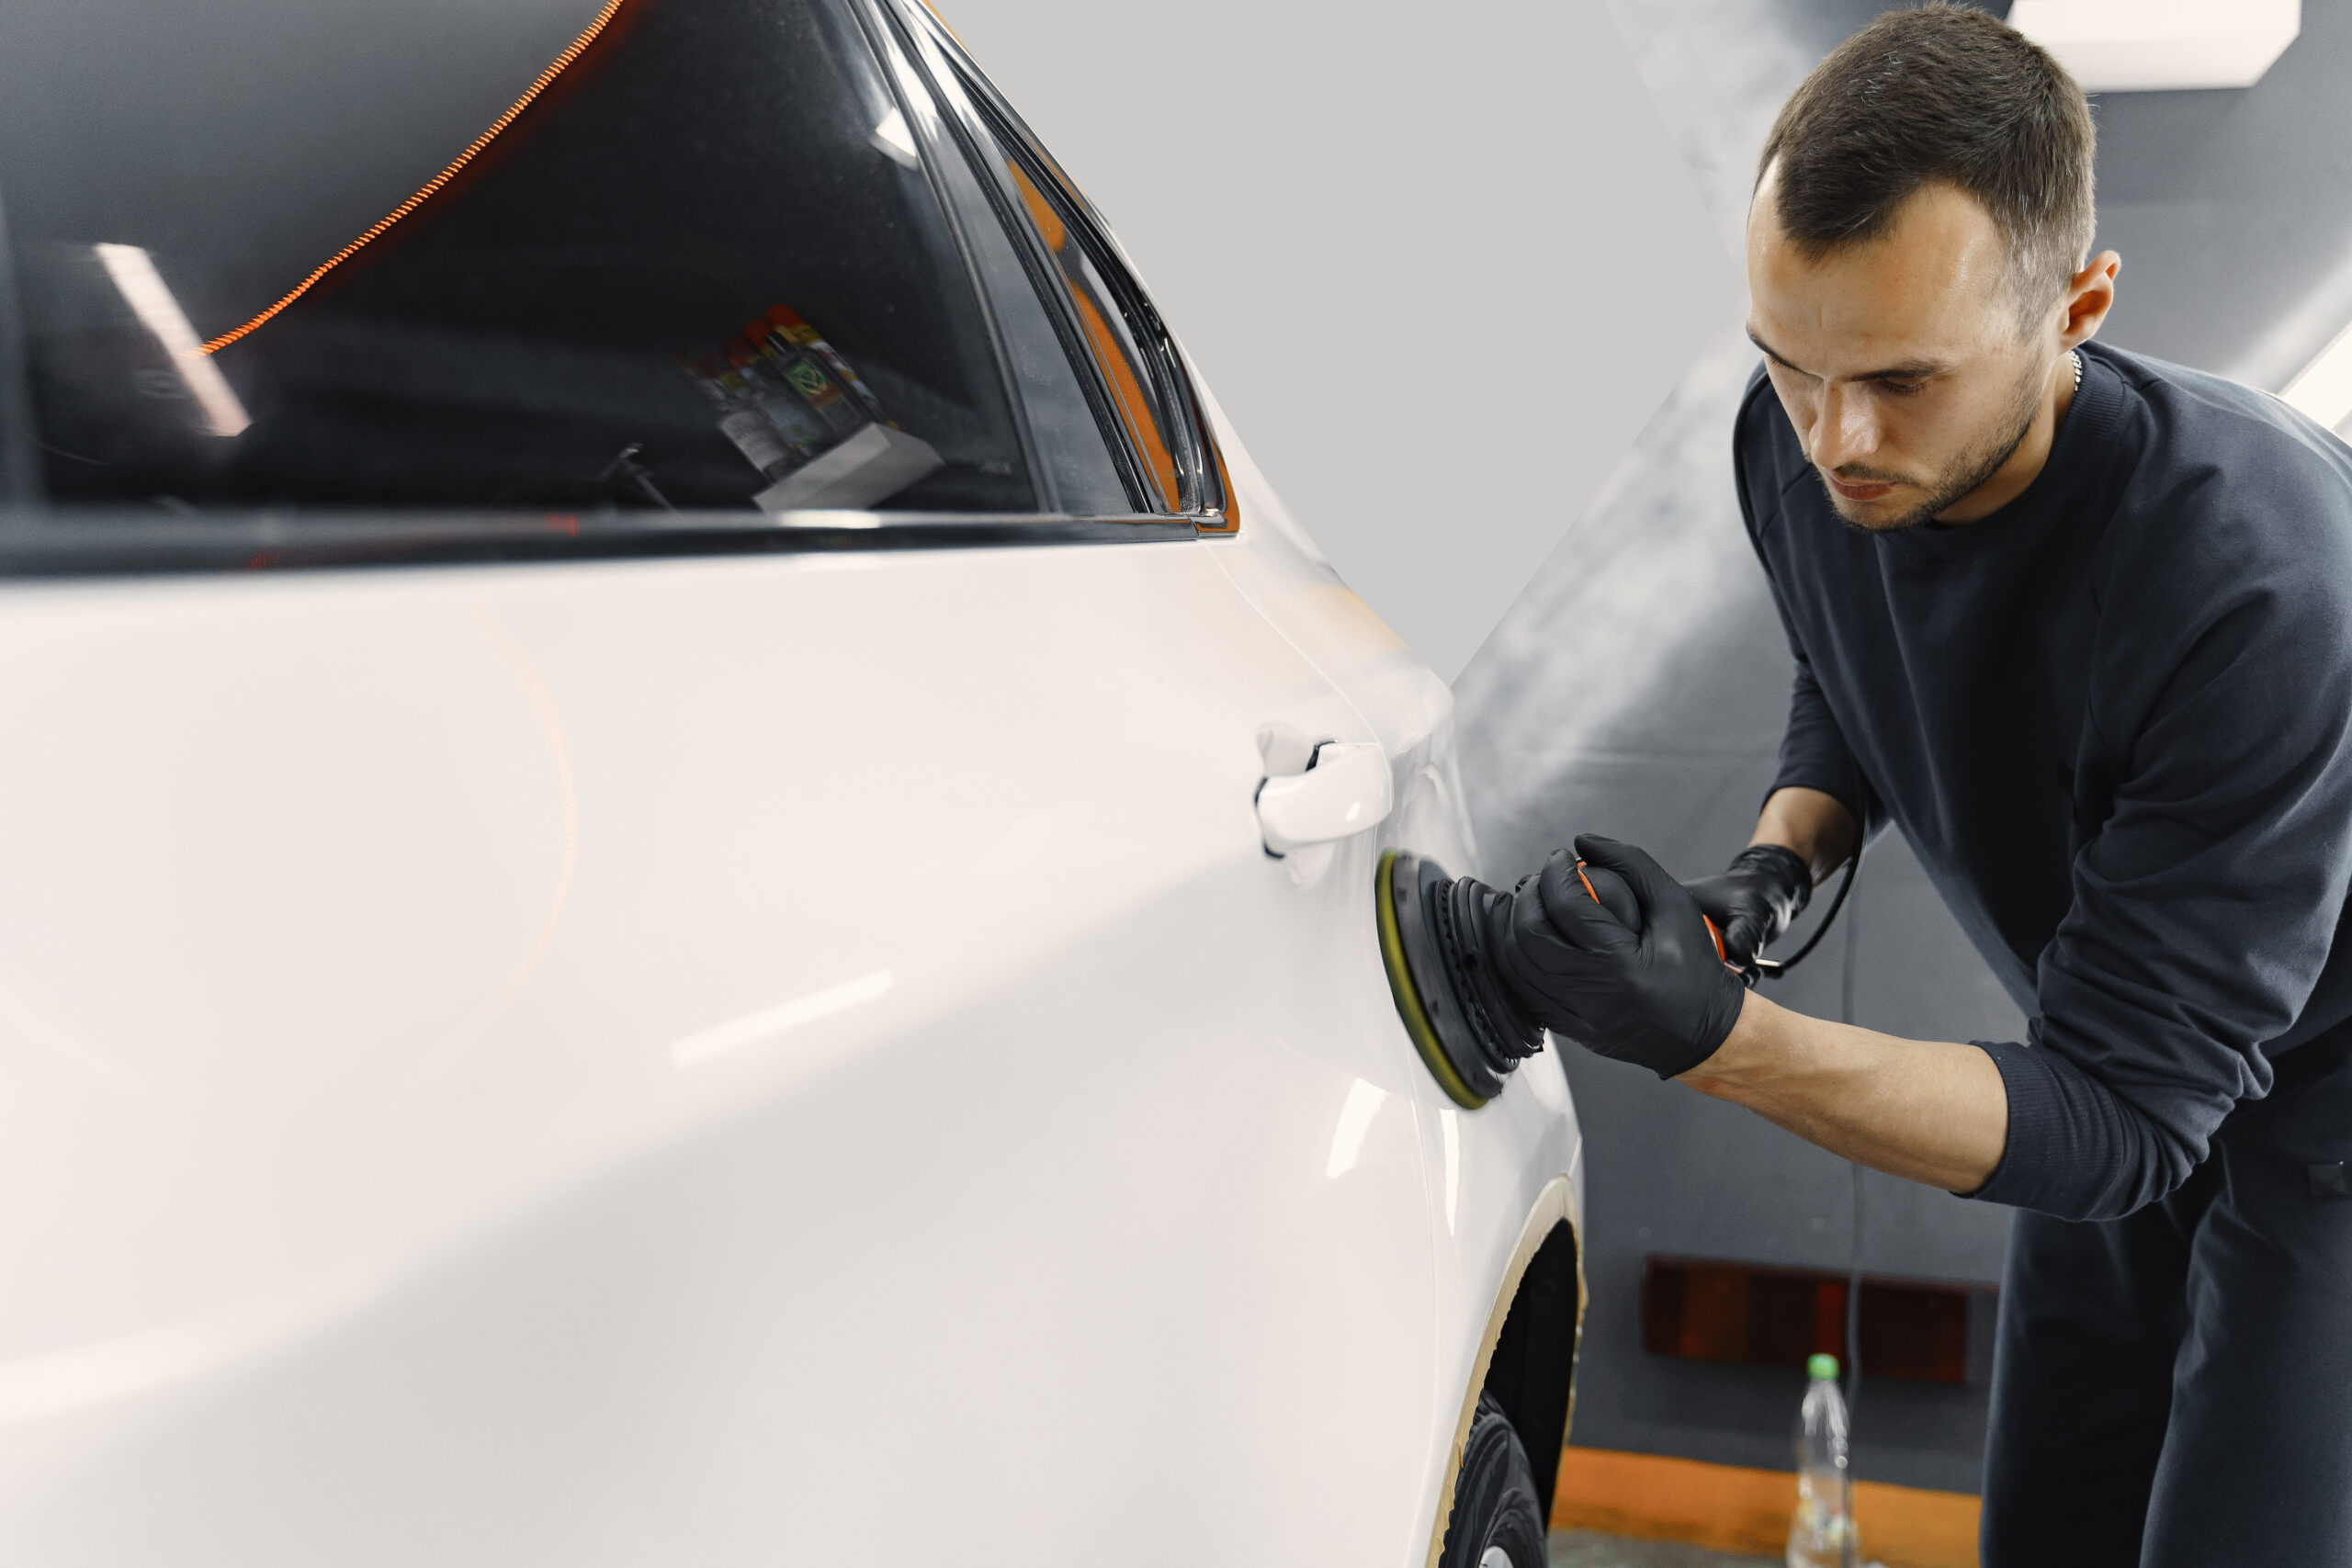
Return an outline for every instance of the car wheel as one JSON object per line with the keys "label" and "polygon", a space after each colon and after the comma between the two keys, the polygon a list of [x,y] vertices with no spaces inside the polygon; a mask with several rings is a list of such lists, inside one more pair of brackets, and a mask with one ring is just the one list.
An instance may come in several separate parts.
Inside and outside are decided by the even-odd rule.
{"label": "car wheel", "polygon": [[1441,1568],[1546,1568],[1546,1528],[1530,1461],[1506,1414],[1491,1394],[1482,1393],[1465,1445],[1441,1560]]}

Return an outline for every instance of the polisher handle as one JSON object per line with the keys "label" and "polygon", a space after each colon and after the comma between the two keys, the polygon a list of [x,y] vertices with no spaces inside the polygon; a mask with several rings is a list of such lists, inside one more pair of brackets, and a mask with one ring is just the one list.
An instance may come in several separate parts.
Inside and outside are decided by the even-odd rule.
{"label": "polisher handle", "polygon": [[[1622,924],[1634,929],[1639,926],[1639,908],[1629,886],[1618,874],[1579,860],[1577,866],[1580,880],[1596,901]],[[1712,919],[1702,914],[1719,959],[1728,964],[1727,952],[1720,931]]]}
{"label": "polisher handle", "polygon": [[1580,860],[1577,863],[1577,874],[1588,892],[1617,922],[1637,930],[1640,923],[1639,908],[1629,886],[1618,874]]}

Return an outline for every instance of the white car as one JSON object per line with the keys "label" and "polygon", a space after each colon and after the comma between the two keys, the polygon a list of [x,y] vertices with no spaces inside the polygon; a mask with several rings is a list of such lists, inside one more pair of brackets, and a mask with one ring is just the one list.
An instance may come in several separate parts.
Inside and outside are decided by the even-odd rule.
{"label": "white car", "polygon": [[0,27],[0,477],[10,495],[0,556],[0,1563],[20,1568],[909,1563],[1538,1564],[1578,1328],[1579,1133],[1557,1059],[1537,1055],[1476,1110],[1447,1098],[1398,1020],[1374,928],[1379,857],[1402,847],[1471,872],[1447,691],[1334,576],[1240,450],[1089,207],[927,10],[907,0],[17,0]]}

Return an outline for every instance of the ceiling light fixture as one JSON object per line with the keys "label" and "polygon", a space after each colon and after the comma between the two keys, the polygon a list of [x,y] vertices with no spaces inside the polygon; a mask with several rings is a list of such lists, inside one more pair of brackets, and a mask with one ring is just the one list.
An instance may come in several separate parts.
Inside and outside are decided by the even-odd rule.
{"label": "ceiling light fixture", "polygon": [[2352,326],[2346,327],[2324,350],[2291,379],[2279,395],[2287,403],[2325,426],[2343,434],[2352,429]]}
{"label": "ceiling light fixture", "polygon": [[2007,17],[2011,25],[2053,54],[2089,93],[2247,87],[2256,83],[2300,33],[2301,0],[2016,0]]}

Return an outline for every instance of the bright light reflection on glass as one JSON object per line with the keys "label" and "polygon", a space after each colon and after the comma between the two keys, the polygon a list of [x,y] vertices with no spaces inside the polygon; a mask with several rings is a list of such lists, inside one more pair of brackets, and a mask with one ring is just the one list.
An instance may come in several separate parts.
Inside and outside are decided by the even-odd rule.
{"label": "bright light reflection on glass", "polygon": [[237,396],[205,351],[179,303],[160,276],[148,252],[138,246],[100,243],[94,249],[125,301],[163,346],[187,389],[203,412],[211,434],[232,438],[252,423]]}
{"label": "bright light reflection on glass", "polygon": [[918,150],[900,108],[894,107],[874,130],[872,136],[876,146],[896,161],[910,168],[917,168],[920,164]]}

